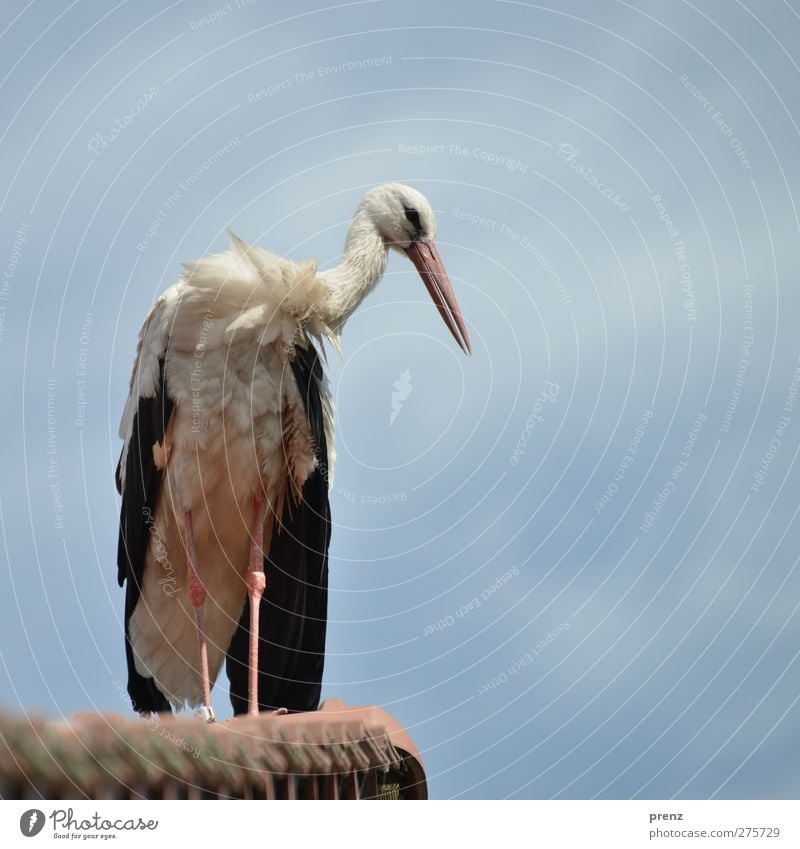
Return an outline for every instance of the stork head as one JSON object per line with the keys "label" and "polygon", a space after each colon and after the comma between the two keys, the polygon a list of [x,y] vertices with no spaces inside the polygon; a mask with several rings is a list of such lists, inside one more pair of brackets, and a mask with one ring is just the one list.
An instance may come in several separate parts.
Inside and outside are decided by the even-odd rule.
{"label": "stork head", "polygon": [[432,241],[436,232],[436,224],[433,211],[425,196],[413,188],[397,183],[385,183],[369,191],[364,197],[361,203],[361,208],[374,224],[387,246],[404,253],[414,241]]}
{"label": "stork head", "polygon": [[428,200],[416,189],[397,183],[385,183],[369,191],[362,200],[360,210],[369,218],[388,248],[392,248],[406,255],[414,264],[446,325],[462,349],[467,353],[472,353],[467,330],[442,261],[434,241],[436,230],[435,216]]}

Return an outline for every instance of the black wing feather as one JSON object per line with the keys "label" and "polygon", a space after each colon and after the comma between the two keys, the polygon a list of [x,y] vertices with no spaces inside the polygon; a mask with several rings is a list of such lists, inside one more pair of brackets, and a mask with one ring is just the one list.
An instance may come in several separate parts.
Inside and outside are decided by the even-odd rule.
{"label": "black wing feather", "polygon": [[[324,664],[327,615],[328,571],[328,550],[331,526],[328,493],[328,460],[321,387],[323,376],[319,353],[310,343],[307,351],[298,347],[292,366],[293,376],[302,395],[317,453],[317,469],[304,484],[301,504],[286,508],[281,530],[273,534],[269,555],[265,560],[266,590],[260,606],[259,710],[286,708],[292,712],[316,710],[319,705]],[[247,599],[239,624],[228,651],[226,663],[234,714],[246,713],[248,704],[249,601]]]}
{"label": "black wing feather", "polygon": [[171,710],[169,702],[158,689],[153,679],[141,676],[136,670],[128,633],[128,623],[140,596],[148,543],[149,525],[153,521],[162,474],[155,466],[151,447],[156,442],[163,443],[173,404],[167,393],[164,370],[165,363],[163,357],[159,362],[159,385],[155,398],[140,398],[136,415],[133,422],[127,457],[124,492],[121,486],[121,456],[116,471],[117,490],[122,496],[117,562],[118,566],[118,582],[121,587],[127,579],[124,616],[125,630],[125,647],[128,675],[127,688],[134,710],[150,712]]}

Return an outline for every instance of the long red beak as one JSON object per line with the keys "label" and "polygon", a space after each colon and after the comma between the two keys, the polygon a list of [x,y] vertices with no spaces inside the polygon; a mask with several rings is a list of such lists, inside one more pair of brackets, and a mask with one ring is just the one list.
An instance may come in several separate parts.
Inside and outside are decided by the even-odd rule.
{"label": "long red beak", "polygon": [[471,348],[465,323],[455,298],[452,287],[435,244],[430,242],[413,241],[405,251],[415,266],[421,277],[444,322],[459,345],[465,353],[471,354]]}

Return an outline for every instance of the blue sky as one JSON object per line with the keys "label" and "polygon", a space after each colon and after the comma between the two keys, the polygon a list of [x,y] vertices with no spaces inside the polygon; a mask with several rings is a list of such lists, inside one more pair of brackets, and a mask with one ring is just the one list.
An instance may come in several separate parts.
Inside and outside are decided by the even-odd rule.
{"label": "blue sky", "polygon": [[[124,680],[121,592],[115,581],[117,430],[139,325],[156,295],[176,279],[181,262],[224,247],[226,230],[297,259],[315,255],[324,268],[337,262],[351,213],[366,188],[388,179],[410,183],[426,193],[437,212],[439,246],[470,328],[475,356],[464,359],[446,332],[409,263],[394,255],[383,282],[344,330],[344,358],[330,357],[330,375],[339,409],[326,696],[385,707],[409,729],[424,755],[432,794],[439,797],[794,797],[798,795],[800,597],[797,457],[800,450],[800,343],[797,336],[800,5],[789,3],[473,3],[359,2],[326,6],[303,3],[72,3],[59,9],[10,0],[0,56],[5,121],[0,134],[0,372],[3,381],[0,582],[0,703],[11,710],[69,715],[80,710],[125,710],[116,682]],[[393,383],[401,380],[407,397],[391,423]],[[228,713],[223,679],[214,703]]]}

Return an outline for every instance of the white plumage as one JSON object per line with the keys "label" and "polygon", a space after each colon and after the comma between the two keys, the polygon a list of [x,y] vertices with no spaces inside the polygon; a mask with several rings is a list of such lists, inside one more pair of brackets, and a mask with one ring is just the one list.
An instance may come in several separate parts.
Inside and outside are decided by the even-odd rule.
{"label": "white plumage", "polygon": [[[185,662],[195,654],[194,612],[189,596],[180,517],[182,508],[192,512],[196,544],[210,566],[202,575],[211,604],[206,611],[210,678],[216,678],[244,605],[254,495],[264,482],[269,503],[267,541],[274,516],[280,516],[291,482],[296,494],[314,469],[315,458],[302,400],[286,366],[293,346],[333,334],[316,311],[328,293],[313,261],[296,264],[242,241],[230,233],[231,250],[186,264],[181,280],[164,292],[145,321],[120,432],[124,442],[121,467],[124,471],[138,397],[154,397],[159,379],[159,361],[165,357],[165,377],[176,408],[163,445],[154,446],[157,467],[166,471],[164,496],[158,501],[142,593],[143,603],[137,605],[128,628],[139,674],[154,679],[175,708],[203,703],[198,664]],[[182,576],[166,593],[161,580],[169,567]],[[326,424],[332,446],[332,403],[326,394]],[[157,564],[162,542],[172,562]]]}
{"label": "white plumage", "polygon": [[[126,625],[137,674],[150,679],[175,708],[207,703],[198,649],[206,639],[209,681],[214,682],[240,619],[247,592],[259,499],[267,499],[262,551],[267,553],[276,520],[300,500],[301,489],[318,464],[306,409],[290,366],[298,350],[327,339],[335,345],[344,322],[382,275],[390,246],[405,252],[414,261],[456,340],[468,351],[466,332],[432,240],[435,229],[432,210],[421,194],[398,184],[386,184],[366,194],[349,231],[343,262],[329,272],[318,273],[315,260],[296,263],[247,244],[230,233],[230,250],[187,263],[180,280],[161,295],[144,322],[120,429],[123,445],[119,477],[125,492],[129,453],[141,400],[156,397],[163,380],[173,408],[162,440],[149,447],[162,480],[152,516],[146,517],[149,532],[139,598]],[[320,385],[328,459],[324,475],[331,480],[333,407],[325,382]],[[186,548],[193,543],[197,552],[197,570],[206,591],[198,605]],[[190,516],[189,532],[182,517]],[[201,609],[205,621],[195,621]]]}

